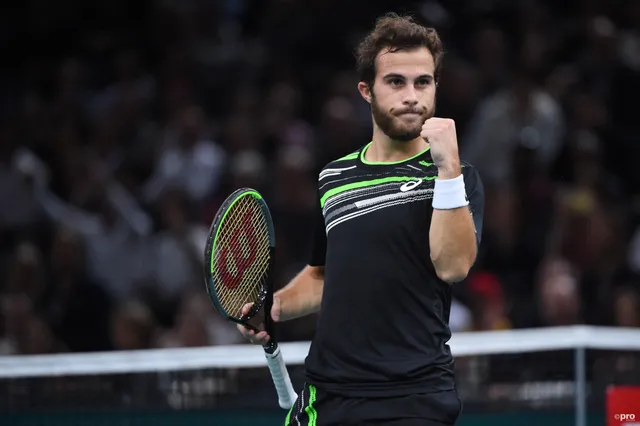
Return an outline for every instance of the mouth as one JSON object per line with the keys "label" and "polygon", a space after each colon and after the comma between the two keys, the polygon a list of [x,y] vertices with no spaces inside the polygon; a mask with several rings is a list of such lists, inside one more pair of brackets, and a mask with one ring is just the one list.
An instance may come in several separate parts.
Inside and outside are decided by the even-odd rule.
{"label": "mouth", "polygon": [[421,116],[423,112],[419,110],[406,110],[404,111],[400,111],[395,114],[398,116]]}
{"label": "mouth", "polygon": [[423,115],[422,114],[418,112],[413,112],[406,112],[398,114],[396,115],[399,117],[410,118],[414,119],[419,118]]}

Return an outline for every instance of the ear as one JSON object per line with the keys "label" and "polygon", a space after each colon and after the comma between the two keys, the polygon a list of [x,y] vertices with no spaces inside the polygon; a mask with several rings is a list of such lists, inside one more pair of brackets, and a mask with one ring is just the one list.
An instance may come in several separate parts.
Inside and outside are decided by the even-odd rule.
{"label": "ear", "polygon": [[369,85],[366,83],[362,81],[358,83],[358,90],[363,98],[363,99],[369,103],[373,102],[372,101],[372,94]]}

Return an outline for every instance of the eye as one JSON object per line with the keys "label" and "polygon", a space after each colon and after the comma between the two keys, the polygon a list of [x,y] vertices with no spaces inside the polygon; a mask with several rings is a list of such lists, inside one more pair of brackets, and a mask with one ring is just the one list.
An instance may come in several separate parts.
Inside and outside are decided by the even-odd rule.
{"label": "eye", "polygon": [[394,78],[390,80],[389,79],[389,84],[393,87],[398,87],[402,85],[402,80],[398,78]]}
{"label": "eye", "polygon": [[423,78],[416,81],[416,86],[419,87],[426,87],[430,85],[431,84],[431,80],[427,78]]}

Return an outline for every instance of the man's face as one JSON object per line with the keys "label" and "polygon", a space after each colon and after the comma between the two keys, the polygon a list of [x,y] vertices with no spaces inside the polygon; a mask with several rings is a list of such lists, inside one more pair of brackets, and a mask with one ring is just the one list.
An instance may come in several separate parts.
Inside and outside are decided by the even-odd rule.
{"label": "man's face", "polygon": [[434,77],[435,65],[431,54],[427,48],[423,47],[410,50],[403,50],[395,52],[382,51],[377,58],[375,83],[370,93],[370,98],[374,123],[391,139],[399,141],[410,141],[419,137],[423,123],[435,114],[435,93],[436,89]]}

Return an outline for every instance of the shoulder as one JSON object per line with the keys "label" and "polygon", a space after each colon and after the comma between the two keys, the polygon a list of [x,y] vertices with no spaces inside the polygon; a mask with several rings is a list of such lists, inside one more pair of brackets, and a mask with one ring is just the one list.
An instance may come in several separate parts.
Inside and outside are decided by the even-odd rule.
{"label": "shoulder", "polygon": [[365,147],[363,146],[352,152],[337,159],[331,161],[322,167],[319,175],[319,179],[333,175],[342,174],[343,172],[356,169],[360,164],[359,158],[362,150]]}
{"label": "shoulder", "polygon": [[333,160],[328,163],[323,167],[322,171],[333,168],[348,167],[353,166],[358,164],[359,157],[361,152],[364,147],[361,147],[354,151],[337,159]]}

